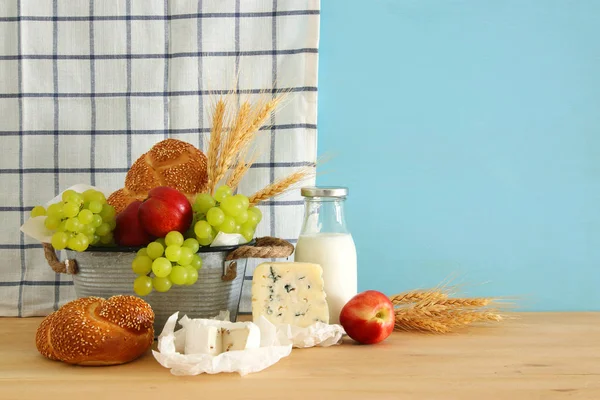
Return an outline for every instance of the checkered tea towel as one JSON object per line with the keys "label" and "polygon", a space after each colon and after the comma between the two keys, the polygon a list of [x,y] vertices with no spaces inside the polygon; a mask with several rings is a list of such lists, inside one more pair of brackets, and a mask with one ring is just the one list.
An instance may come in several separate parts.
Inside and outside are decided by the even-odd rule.
{"label": "checkered tea towel", "polygon": [[[210,92],[229,90],[234,77],[239,75],[237,90],[248,94],[271,89],[291,91],[287,105],[270,120],[271,127],[259,132],[260,157],[240,187],[240,192],[249,194],[300,167],[314,163],[316,156],[317,67],[319,27],[319,0],[2,0],[0,4],[0,137],[2,152],[0,159],[0,183],[2,188],[0,244],[0,316],[45,315],[75,297],[71,277],[53,273],[46,262],[40,244],[18,232],[33,205],[44,203],[66,188],[77,183],[91,184],[110,192],[122,186],[129,166],[155,143],[168,137],[185,140],[205,150],[209,124],[207,113]],[[295,193],[261,204],[264,217],[256,236],[270,235],[294,241],[299,233],[303,210],[300,194]],[[248,294],[251,267],[247,273],[240,312],[250,312]]]}

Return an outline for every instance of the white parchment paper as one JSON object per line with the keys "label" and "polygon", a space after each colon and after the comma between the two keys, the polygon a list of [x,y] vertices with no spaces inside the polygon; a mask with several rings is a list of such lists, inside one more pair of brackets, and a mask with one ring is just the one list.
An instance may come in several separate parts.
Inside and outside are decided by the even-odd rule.
{"label": "white parchment paper", "polygon": [[[292,347],[291,343],[280,343],[277,336],[273,334],[274,330],[261,330],[261,344],[259,348],[225,352],[215,356],[204,354],[183,354],[185,335],[185,327],[175,331],[177,320],[179,313],[175,313],[167,321],[158,341],[158,351],[153,351],[154,358],[163,366],[170,369],[173,375],[196,375],[204,373],[213,374],[227,372],[235,372],[244,375],[263,370],[274,364],[291,353]],[[214,319],[224,320],[224,313]]]}
{"label": "white parchment paper", "polygon": [[[338,344],[345,333],[341,326],[318,323],[306,328],[295,327],[288,325],[274,325],[265,318],[261,316],[259,320],[254,322],[260,330],[261,339],[259,348],[227,352],[215,356],[204,354],[184,354],[186,336],[184,327],[189,325],[191,321],[187,316],[183,316],[179,322],[182,328],[175,330],[179,313],[175,313],[167,321],[163,330],[158,339],[158,351],[153,351],[154,358],[163,366],[170,369],[173,375],[196,375],[204,373],[213,374],[224,372],[236,372],[243,376],[250,373],[262,371],[290,354],[293,347],[298,348],[304,348],[318,346],[324,347]],[[229,316],[228,312],[223,312],[211,319],[228,322]]]}

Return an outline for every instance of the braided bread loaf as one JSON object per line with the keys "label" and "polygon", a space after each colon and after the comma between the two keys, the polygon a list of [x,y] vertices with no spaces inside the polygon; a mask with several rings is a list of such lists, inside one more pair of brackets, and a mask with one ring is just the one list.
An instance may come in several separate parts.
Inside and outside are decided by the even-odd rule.
{"label": "braided bread loaf", "polygon": [[124,188],[117,190],[110,195],[107,202],[114,207],[117,213],[121,212],[132,202],[136,200],[144,200],[151,189],[160,186],[166,186],[171,187],[183,193],[192,203],[196,194],[207,191],[208,176],[207,171],[207,159],[204,153],[191,144],[175,139],[165,139],[152,147],[149,151],[138,158],[131,167],[126,176]]}
{"label": "braided bread loaf", "polygon": [[134,360],[146,352],[152,345],[154,338],[154,314],[148,303],[138,297],[118,295],[107,299],[92,297],[82,298],[69,302],[43,320],[38,328],[36,336],[36,347],[43,356],[52,360],[59,360],[70,364],[87,365],[110,365],[121,364]]}

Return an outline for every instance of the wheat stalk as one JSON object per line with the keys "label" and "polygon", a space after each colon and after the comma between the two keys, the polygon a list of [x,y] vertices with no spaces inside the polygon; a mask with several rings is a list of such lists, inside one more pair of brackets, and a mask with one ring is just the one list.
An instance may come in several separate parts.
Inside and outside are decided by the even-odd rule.
{"label": "wheat stalk", "polygon": [[263,104],[260,102],[253,112],[253,118],[248,128],[248,132],[252,133],[260,129],[261,127],[279,105],[285,97],[284,95],[280,95],[270,100]]}
{"label": "wheat stalk", "polygon": [[215,169],[214,178],[215,185],[224,177],[232,162],[249,142],[243,137],[248,125],[248,119],[251,109],[249,102],[245,101],[240,107],[235,117],[232,117],[233,123],[231,128],[226,136],[220,156]]}
{"label": "wheat stalk", "polygon": [[483,310],[471,310],[471,311],[456,309],[441,305],[437,305],[435,310],[433,307],[419,307],[395,310],[395,327],[402,330],[413,330],[428,331],[440,333],[444,333],[479,322],[500,322],[503,318],[501,315],[491,311]]}
{"label": "wheat stalk", "polygon": [[268,185],[255,193],[249,197],[250,204],[253,205],[279,195],[292,189],[298,183],[313,175],[314,173],[310,167],[306,167]]}
{"label": "wheat stalk", "polygon": [[444,313],[448,313],[449,309],[447,306],[438,304],[424,305],[419,304],[415,304],[407,307],[395,308],[395,314],[397,318],[406,319],[433,318],[437,318]]}
{"label": "wheat stalk", "polygon": [[424,331],[438,333],[445,333],[478,322],[496,322],[501,321],[503,317],[487,306],[495,303],[495,299],[489,298],[448,298],[449,289],[444,286],[428,290],[414,290],[398,294],[390,297],[395,309],[395,330],[407,330]]}
{"label": "wheat stalk", "polygon": [[440,300],[440,304],[442,304],[451,307],[484,307],[490,305],[493,301],[492,299],[484,298],[448,298],[444,300]]}
{"label": "wheat stalk", "polygon": [[394,327],[397,330],[413,331],[417,331],[439,333],[447,333],[451,331],[447,326],[439,322],[425,319],[413,319],[409,320],[405,320],[401,321],[396,320]]}
{"label": "wheat stalk", "polygon": [[[224,118],[221,116],[221,127],[219,139],[220,151],[216,152],[211,159],[210,168],[209,187],[212,193],[220,181],[230,172],[228,180],[233,179],[232,183],[237,185],[252,163],[238,163],[232,168],[235,160],[240,160],[240,156],[247,148],[254,138],[256,133],[284,99],[284,95],[280,95],[270,100],[259,100],[252,106],[249,101],[245,101],[239,108],[237,114],[230,113],[230,126],[227,135],[222,134],[222,126]],[[213,139],[211,136],[211,143]]]}
{"label": "wheat stalk", "polygon": [[466,325],[477,322],[498,322],[504,319],[502,315],[491,311],[462,311],[451,313],[447,315],[447,324],[452,325],[459,326]]}
{"label": "wheat stalk", "polygon": [[417,302],[422,301],[426,299],[446,299],[447,297],[446,293],[435,291],[415,290],[401,293],[390,297],[390,299],[394,305],[404,304]]}
{"label": "wheat stalk", "polygon": [[235,167],[231,170],[226,183],[231,189],[233,191],[237,188],[243,177],[254,163],[259,155],[255,154],[247,161],[245,160],[247,159],[244,155],[239,157]]}
{"label": "wheat stalk", "polygon": [[266,102],[258,102],[252,109],[247,102],[243,104],[238,115],[241,116],[243,123],[237,124],[232,131],[232,135],[230,145],[228,149],[225,153],[225,159],[223,163],[223,174],[238,155],[252,140],[256,132],[261,128],[264,123],[282,101],[281,96]]}
{"label": "wheat stalk", "polygon": [[207,154],[208,193],[213,193],[218,180],[215,180],[221,145],[226,109],[226,103],[223,98],[219,98],[214,108],[212,122],[212,126]]}

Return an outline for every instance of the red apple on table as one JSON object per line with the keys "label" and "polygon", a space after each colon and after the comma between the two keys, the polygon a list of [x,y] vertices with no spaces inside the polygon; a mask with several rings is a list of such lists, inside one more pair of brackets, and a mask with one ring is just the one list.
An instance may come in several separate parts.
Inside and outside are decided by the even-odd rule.
{"label": "red apple on table", "polygon": [[143,201],[136,200],[128,205],[123,211],[116,216],[116,226],[113,233],[116,244],[123,246],[144,246],[151,242],[153,239],[143,228],[138,217],[138,210]]}
{"label": "red apple on table", "polygon": [[357,342],[364,344],[373,344],[378,343],[386,339],[392,332],[394,328],[395,317],[393,304],[385,294],[374,290],[369,290],[356,295],[345,304],[340,313],[340,323],[348,335]]}
{"label": "red apple on table", "polygon": [[165,237],[168,232],[175,231],[180,231],[183,235],[189,227],[193,218],[192,206],[186,196],[177,190],[169,187],[161,186],[163,187],[157,187],[149,191],[147,199],[143,201],[139,208],[138,214],[140,222],[143,228],[150,234],[157,237]]}

